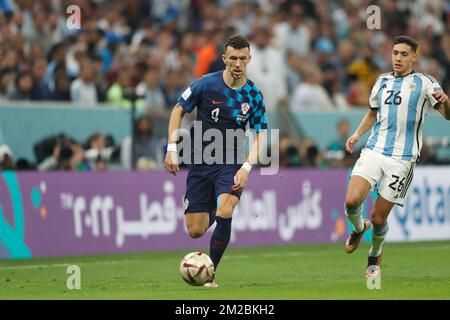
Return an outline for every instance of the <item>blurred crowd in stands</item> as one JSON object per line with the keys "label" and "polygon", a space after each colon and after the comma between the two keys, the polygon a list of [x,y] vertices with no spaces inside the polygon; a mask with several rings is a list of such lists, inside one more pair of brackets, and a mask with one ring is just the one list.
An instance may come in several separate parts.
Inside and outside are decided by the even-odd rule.
{"label": "blurred crowd in stands", "polygon": [[[178,98],[190,82],[207,73],[223,69],[221,57],[224,39],[233,34],[242,34],[250,39],[253,58],[246,73],[263,92],[267,110],[275,113],[279,110],[305,111],[350,110],[354,108],[366,108],[371,87],[379,73],[390,70],[391,41],[394,35],[405,34],[413,35],[419,41],[420,49],[416,70],[432,75],[448,93],[450,86],[450,4],[445,0],[386,1],[354,0],[136,0],[42,0],[38,1],[16,0],[0,0],[0,103],[7,101],[63,101],[94,108],[104,107],[104,103],[130,109],[129,92],[136,92],[140,97],[136,102],[138,120],[133,135],[117,143],[100,133],[95,133],[83,144],[63,135],[49,137],[51,146],[39,157],[35,149],[37,164],[16,163],[17,168],[97,170],[106,169],[109,161],[116,161],[126,168],[158,169],[162,167],[160,140],[164,139],[169,115]],[[328,150],[318,150],[313,137],[294,141],[284,132],[280,139],[281,164],[285,166],[343,166],[352,164],[355,156],[346,154],[341,146],[350,133],[343,120],[339,125],[337,141],[331,142]],[[377,4],[381,9],[381,30],[369,30],[366,25],[368,5]],[[81,9],[81,30],[70,30],[66,23],[68,5],[78,5]],[[0,167],[15,166],[6,145],[0,149]]]}

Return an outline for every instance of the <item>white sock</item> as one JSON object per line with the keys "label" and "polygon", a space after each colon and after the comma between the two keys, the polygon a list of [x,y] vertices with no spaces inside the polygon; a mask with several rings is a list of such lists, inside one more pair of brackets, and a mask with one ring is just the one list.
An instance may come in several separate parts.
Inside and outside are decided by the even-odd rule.
{"label": "white sock", "polygon": [[349,221],[353,224],[354,230],[358,233],[362,232],[364,229],[364,224],[362,219],[362,215],[363,207],[362,204],[359,208],[351,210],[345,209],[345,212]]}
{"label": "white sock", "polygon": [[369,252],[369,256],[375,257],[380,255],[382,252],[382,247],[384,243],[385,237],[389,229],[389,228],[388,224],[384,224],[386,225],[380,227],[374,225],[373,228],[372,240],[372,244],[371,248]]}

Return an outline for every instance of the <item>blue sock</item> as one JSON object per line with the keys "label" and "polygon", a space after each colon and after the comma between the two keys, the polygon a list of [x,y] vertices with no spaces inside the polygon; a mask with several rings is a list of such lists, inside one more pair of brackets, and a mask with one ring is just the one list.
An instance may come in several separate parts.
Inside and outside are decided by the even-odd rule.
{"label": "blue sock", "polygon": [[229,242],[231,234],[231,226],[232,218],[224,218],[217,216],[216,219],[217,224],[211,238],[210,245],[210,256],[216,270],[226,248]]}

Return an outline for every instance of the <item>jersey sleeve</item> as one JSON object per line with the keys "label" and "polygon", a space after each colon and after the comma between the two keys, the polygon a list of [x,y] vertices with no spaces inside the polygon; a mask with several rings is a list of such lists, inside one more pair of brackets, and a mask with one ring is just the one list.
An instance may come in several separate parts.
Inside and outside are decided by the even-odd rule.
{"label": "jersey sleeve", "polygon": [[378,95],[381,89],[382,78],[380,75],[376,81],[372,89],[369,100],[369,105],[370,109],[378,109],[380,106],[378,102]]}
{"label": "jersey sleeve", "polygon": [[182,106],[184,110],[188,113],[192,112],[192,110],[200,104],[201,100],[202,86],[201,79],[200,79],[190,85],[181,95],[178,99],[177,102]]}
{"label": "jersey sleeve", "polygon": [[256,98],[257,105],[256,110],[250,118],[249,120],[250,128],[255,130],[256,133],[261,132],[259,131],[267,129],[267,117],[264,100],[261,93],[259,93]]}
{"label": "jersey sleeve", "polygon": [[443,91],[441,87],[436,80],[431,80],[431,78],[429,82],[428,80],[425,86],[425,96],[429,104],[429,107],[433,107],[434,109],[438,109],[439,104],[438,100],[435,99],[432,94],[441,91]]}

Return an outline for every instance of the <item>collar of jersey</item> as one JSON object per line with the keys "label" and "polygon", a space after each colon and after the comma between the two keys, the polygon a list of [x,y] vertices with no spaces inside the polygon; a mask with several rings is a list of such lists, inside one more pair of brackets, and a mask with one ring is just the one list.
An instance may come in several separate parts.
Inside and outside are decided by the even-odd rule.
{"label": "collar of jersey", "polygon": [[391,75],[396,78],[403,78],[415,73],[415,70],[412,70],[412,72],[403,76],[396,76],[394,75],[394,71],[392,71]]}
{"label": "collar of jersey", "polygon": [[[223,73],[222,72],[221,78],[224,84],[229,88],[233,90],[239,90],[245,87],[248,83],[248,79],[246,77],[246,81],[245,84],[242,85],[242,86],[235,88],[232,87],[228,85],[225,81],[223,77]],[[226,70],[222,71],[225,72],[225,71]]]}

